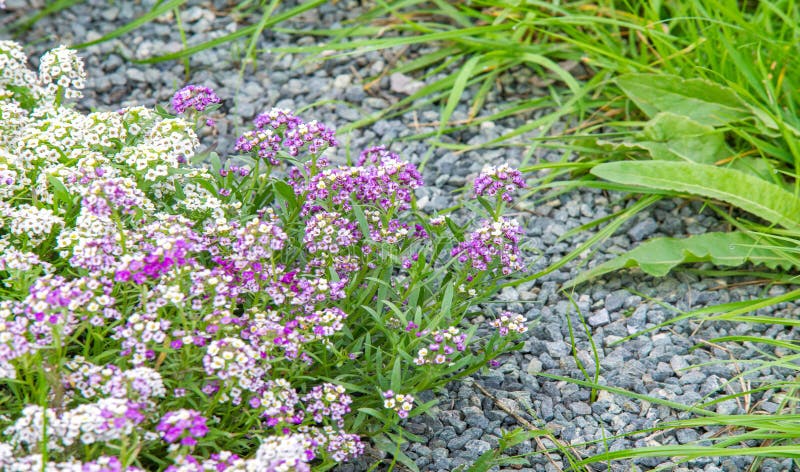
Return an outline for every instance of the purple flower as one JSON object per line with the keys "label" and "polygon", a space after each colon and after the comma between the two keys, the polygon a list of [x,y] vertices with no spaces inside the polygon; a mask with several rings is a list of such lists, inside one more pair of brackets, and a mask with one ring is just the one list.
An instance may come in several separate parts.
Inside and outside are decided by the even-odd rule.
{"label": "purple flower", "polygon": [[309,154],[317,155],[329,147],[336,147],[338,143],[335,138],[335,134],[332,129],[316,121],[304,122],[287,110],[274,108],[268,112],[258,115],[254,121],[255,129],[247,132],[239,137],[235,145],[235,150],[247,152],[255,151],[259,157],[266,160],[273,165],[278,165],[277,152],[283,151],[294,157],[298,156],[302,150],[306,150]]}
{"label": "purple flower", "polygon": [[189,85],[177,91],[172,98],[171,103],[173,111],[177,114],[182,114],[191,109],[201,112],[211,105],[221,103],[221,100],[213,90],[207,87],[192,85]]}
{"label": "purple flower", "polygon": [[486,165],[475,180],[474,185],[474,189],[476,196],[488,196],[492,197],[497,196],[508,202],[513,201],[512,194],[519,189],[526,188],[526,184],[519,170],[512,168],[507,164],[503,164],[498,167]]}
{"label": "purple flower", "polygon": [[505,275],[524,270],[518,246],[519,235],[522,233],[516,220],[503,218],[498,221],[484,220],[479,229],[469,235],[469,239],[460,243],[452,249],[451,256],[457,257],[459,262],[465,263],[469,262],[474,270],[484,271],[491,269],[492,273],[496,273],[498,269]]}
{"label": "purple flower", "polygon": [[208,428],[206,425],[206,420],[198,411],[187,409],[178,409],[180,410],[170,411],[163,416],[156,429],[160,434],[163,440],[168,443],[174,443],[179,441],[183,445],[192,447],[197,444],[197,439],[205,436],[208,432]]}

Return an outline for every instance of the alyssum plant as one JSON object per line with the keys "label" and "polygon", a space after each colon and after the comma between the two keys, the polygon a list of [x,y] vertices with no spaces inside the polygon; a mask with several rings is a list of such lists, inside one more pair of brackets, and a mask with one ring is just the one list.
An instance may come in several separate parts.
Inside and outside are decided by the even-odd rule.
{"label": "alyssum plant", "polygon": [[518,223],[502,216],[504,205],[523,183],[518,172],[505,166],[487,169],[476,184],[476,210],[488,214],[473,233],[464,233],[449,217],[428,217],[415,210],[414,189],[424,184],[416,167],[383,147],[367,149],[353,166],[333,166],[322,153],[337,144],[332,130],[316,121],[305,122],[288,111],[275,109],[256,117],[255,127],[237,140],[236,164],[223,165],[217,155],[195,155],[198,139],[193,126],[221,100],[209,88],[187,86],[173,97],[173,113],[141,107],[84,114],[64,103],[79,96],[85,80],[82,62],[64,46],[44,54],[38,73],[29,69],[21,45],[0,41],[0,209],[0,411],[0,468],[9,471],[167,470],[172,471],[302,471],[327,468],[363,453],[363,439],[390,444],[412,437],[400,427],[403,419],[423,413],[431,404],[415,405],[414,394],[476,371],[514,346],[513,335],[525,331],[524,317],[511,313],[493,314],[494,335],[476,340],[466,317],[497,290],[498,282],[522,272]]}

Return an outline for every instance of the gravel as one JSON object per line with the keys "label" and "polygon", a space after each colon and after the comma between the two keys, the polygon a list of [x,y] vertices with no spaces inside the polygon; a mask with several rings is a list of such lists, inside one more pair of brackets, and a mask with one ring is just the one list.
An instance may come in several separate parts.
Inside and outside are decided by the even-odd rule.
{"label": "gravel", "polygon": [[[532,325],[521,349],[501,359],[501,366],[420,396],[421,402],[435,397],[440,401],[429,413],[410,420],[407,427],[425,441],[404,445],[404,451],[424,471],[446,472],[473,463],[483,452],[495,449],[503,432],[521,426],[506,410],[539,428],[549,429],[562,444],[575,445],[582,457],[605,452],[604,437],[610,450],[661,445],[696,444],[713,436],[715,429],[684,429],[657,434],[639,433],[615,440],[612,436],[645,429],[689,415],[658,404],[601,391],[593,403],[588,389],[538,374],[583,378],[594,375],[597,368],[582,320],[586,320],[599,357],[599,382],[676,403],[693,406],[740,390],[739,382],[726,383],[738,366],[713,361],[728,358],[728,353],[705,342],[721,336],[750,334],[787,340],[799,338],[796,329],[775,325],[700,324],[686,319],[617,345],[617,341],[675,317],[678,312],[759,297],[764,287],[751,284],[727,285],[721,280],[681,272],[657,280],[633,272],[616,274],[577,288],[572,304],[558,288],[580,272],[629,249],[648,237],[684,236],[725,228],[713,212],[692,201],[662,200],[623,227],[595,253],[535,281],[499,293],[503,306],[495,304],[485,310],[507,309],[525,315]],[[223,113],[217,118],[221,149],[226,149],[257,113],[274,106],[297,109],[316,104],[302,115],[339,127],[405,98],[449,71],[439,71],[426,80],[417,75],[389,74],[394,63],[435,50],[432,44],[326,60],[270,52],[280,46],[316,43],[316,38],[267,31],[260,40],[257,65],[239,74],[245,42],[198,53],[191,58],[188,82],[212,86],[224,100]],[[164,104],[185,81],[184,65],[173,61],[144,66],[125,60],[181,50],[181,37],[169,14],[121,37],[82,51],[90,78],[81,107],[113,110],[123,106]],[[355,152],[380,142],[418,164],[430,154],[423,176],[430,186],[417,194],[420,207],[427,211],[443,210],[460,197],[456,190],[470,181],[486,163],[520,165],[525,148],[514,147],[457,154],[422,142],[398,140],[431,127],[439,118],[437,106],[427,105],[412,113],[379,121],[339,138]],[[625,208],[630,202],[619,195],[588,189],[565,194],[541,205],[524,204],[517,215],[525,227],[530,270],[537,271],[557,261],[591,234],[587,231],[567,242],[557,238],[571,229]],[[155,0],[109,4],[106,0],[87,0],[58,15],[41,20],[21,38],[32,57],[58,44],[74,44],[97,38],[149,11]],[[237,2],[218,0],[211,2],[189,1],[180,14],[190,46],[246,27],[225,15]],[[744,471],[750,458],[705,458],[675,465],[667,458],[642,458],[610,464],[612,471],[648,470],[660,464],[675,471]],[[495,111],[511,100],[549,94],[530,70],[520,69],[501,77],[502,88],[489,94],[483,114]],[[482,144],[539,117],[534,113],[515,115],[443,137],[443,142]],[[335,28],[364,10],[358,1],[341,0],[300,17],[295,26]],[[541,443],[526,441],[509,449],[506,454],[528,454],[528,464],[513,471],[561,470],[567,460],[559,455],[530,454],[554,443],[544,438]],[[751,411],[775,412],[780,402],[770,391],[752,396]],[[6,22],[39,5],[28,0],[7,0]],[[748,381],[789,379],[792,372],[774,369],[749,375]],[[800,309],[784,304],[758,311],[763,315],[798,317]],[[762,358],[752,345],[727,346],[738,359]],[[743,405],[733,399],[715,404],[718,414],[741,414]],[[765,460],[761,471],[792,471],[792,461]],[[562,150],[538,150],[534,158],[542,162],[563,159]],[[366,471],[367,461],[340,466],[341,471]],[[466,119],[469,110],[462,104],[453,112],[452,120]],[[572,346],[567,320],[572,321],[575,351]],[[364,87],[365,79],[380,76],[371,87]],[[495,399],[483,395],[475,383],[487,389]],[[522,144],[536,133],[517,138]],[[595,464],[596,470],[606,470],[606,464]],[[784,288],[774,287],[771,296]]]}

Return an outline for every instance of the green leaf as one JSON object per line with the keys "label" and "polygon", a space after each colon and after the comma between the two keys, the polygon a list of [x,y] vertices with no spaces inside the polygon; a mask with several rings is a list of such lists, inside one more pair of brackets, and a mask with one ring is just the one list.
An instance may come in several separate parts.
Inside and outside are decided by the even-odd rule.
{"label": "green leaf", "polygon": [[472,465],[467,472],[486,472],[494,466],[494,461],[498,453],[495,451],[490,449],[481,455]]}
{"label": "green leaf", "polygon": [[653,162],[635,161],[625,161],[602,164],[590,170],[592,174],[613,182],[631,184],[645,188],[691,194],[719,200],[731,204],[770,222],[791,229],[800,229],[800,199],[779,186],[737,170],[687,162],[657,161]]}
{"label": "green leaf", "polygon": [[683,79],[677,76],[654,74],[630,74],[617,78],[616,83],[625,93],[648,116],[653,117],[660,112],[669,112],[687,117],[705,125],[717,126],[752,117],[752,113],[744,106],[738,95],[730,89],[703,79]]}
{"label": "green leaf", "polygon": [[459,102],[469,79],[471,78],[473,71],[482,57],[478,55],[468,60],[462,67],[455,80],[454,85],[448,97],[445,108],[441,115],[439,129],[439,133],[442,133],[449,123],[451,116]]}
{"label": "green leaf", "polygon": [[680,264],[699,262],[710,262],[722,266],[737,266],[748,262],[764,265],[773,269],[779,266],[787,268],[793,265],[778,252],[760,245],[758,240],[742,232],[723,233],[719,232],[711,232],[682,239],[678,238],[657,238],[643,243],[634,249],[624,254],[582,273],[565,286],[569,287],[576,286],[586,281],[623,268],[636,267],[653,276],[663,276]]}
{"label": "green leaf", "polygon": [[668,112],[663,112],[656,115],[644,128],[642,134],[643,139],[634,144],[647,150],[654,159],[686,161],[709,164],[731,157],[735,153],[726,145],[723,131],[717,130],[710,126],[704,125],[687,117]]}
{"label": "green leaf", "polygon": [[396,461],[400,463],[413,472],[420,472],[418,467],[415,462],[406,455],[400,450],[400,443],[405,442],[401,437],[387,432],[386,434],[376,435],[371,438],[376,447],[380,450],[386,451],[393,456]]}
{"label": "green leaf", "polygon": [[300,207],[300,205],[292,187],[283,181],[277,180],[273,182],[273,185],[278,194],[287,204],[290,210],[294,211]]}
{"label": "green leaf", "polygon": [[393,366],[391,374],[390,383],[390,387],[392,390],[399,391],[402,389],[402,360],[400,357],[396,357]]}
{"label": "green leaf", "polygon": [[49,183],[53,188],[53,192],[55,197],[66,205],[68,213],[70,211],[73,205],[73,199],[68,189],[67,189],[59,178],[53,175],[47,175],[47,179]]}

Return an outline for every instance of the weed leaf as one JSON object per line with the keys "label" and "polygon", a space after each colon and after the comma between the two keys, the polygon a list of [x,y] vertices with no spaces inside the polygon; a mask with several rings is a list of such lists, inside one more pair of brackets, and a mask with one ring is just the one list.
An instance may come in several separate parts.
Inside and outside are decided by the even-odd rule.
{"label": "weed leaf", "polygon": [[710,126],[719,126],[750,117],[751,113],[742,103],[738,96],[730,89],[702,79],[691,79],[685,80],[677,76],[646,74],[628,74],[617,79],[616,83],[625,93],[648,117],[653,117],[660,112],[668,112],[688,117],[702,124]]}
{"label": "weed leaf", "polygon": [[705,164],[712,164],[723,159],[730,158],[734,153],[725,143],[724,133],[710,126],[704,125],[687,117],[668,112],[663,112],[656,115],[644,128],[642,135],[644,140],[636,144],[648,150],[654,159],[687,161]]}
{"label": "weed leaf", "polygon": [[788,229],[800,229],[800,199],[779,186],[738,170],[688,162],[650,161],[622,161],[602,164],[592,169],[591,173],[601,178],[614,182],[635,185],[650,189],[687,193],[718,200],[731,204],[768,221]]}
{"label": "weed leaf", "polygon": [[755,238],[742,232],[723,233],[719,232],[712,232],[685,238],[656,238],[643,243],[624,254],[584,272],[568,283],[567,287],[576,286],[591,279],[625,268],[638,267],[647,274],[660,277],[665,275],[679,264],[699,262],[710,262],[722,266],[737,266],[747,262],[764,265],[773,269],[779,266],[792,266],[790,262],[778,252],[759,244]]}

